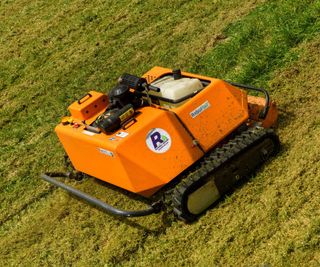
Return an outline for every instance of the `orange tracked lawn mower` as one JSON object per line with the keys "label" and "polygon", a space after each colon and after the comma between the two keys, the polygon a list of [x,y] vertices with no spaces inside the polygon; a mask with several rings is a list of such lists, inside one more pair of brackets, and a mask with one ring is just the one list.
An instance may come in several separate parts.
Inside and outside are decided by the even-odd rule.
{"label": "orange tracked lawn mower", "polygon": [[[276,124],[278,114],[275,103],[270,100],[267,90],[222,80],[155,66],[141,77],[125,74],[120,77],[117,85],[110,91],[108,95],[92,91],[69,106],[71,117],[64,117],[55,130],[75,171],[64,173],[47,173],[40,175],[43,179],[112,214],[127,217],[143,216],[159,212],[165,205],[169,205],[178,217],[186,221],[193,221],[233,187],[237,181],[249,176],[263,163],[278,152],[280,147],[279,139],[271,128]],[[116,208],[57,179],[59,177],[73,177],[83,173],[150,199],[150,204],[146,209],[129,211]],[[247,95],[248,90],[264,93],[264,98]]]}

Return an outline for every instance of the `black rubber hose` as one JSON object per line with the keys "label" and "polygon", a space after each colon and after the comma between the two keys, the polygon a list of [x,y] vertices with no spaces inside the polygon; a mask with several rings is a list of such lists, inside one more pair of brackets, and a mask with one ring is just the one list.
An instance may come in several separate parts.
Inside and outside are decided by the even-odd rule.
{"label": "black rubber hose", "polygon": [[228,81],[225,81],[228,83],[234,86],[245,89],[250,90],[257,91],[263,93],[265,96],[265,104],[264,109],[260,112],[259,117],[261,119],[265,119],[269,110],[270,99],[268,91],[262,88],[257,88],[252,86],[246,85],[241,84]]}
{"label": "black rubber hose", "polygon": [[142,210],[128,211],[116,208],[96,198],[81,191],[63,183],[53,177],[69,177],[68,173],[44,173],[46,174],[41,174],[41,178],[46,181],[65,190],[74,195],[86,201],[91,204],[96,206],[111,214],[124,217],[140,217],[160,212],[160,206],[161,204],[157,202],[151,205],[146,209]]}

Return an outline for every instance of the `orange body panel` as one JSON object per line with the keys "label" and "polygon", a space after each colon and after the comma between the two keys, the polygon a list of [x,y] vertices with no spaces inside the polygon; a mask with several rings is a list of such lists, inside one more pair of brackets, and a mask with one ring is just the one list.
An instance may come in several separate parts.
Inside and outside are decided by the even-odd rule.
{"label": "orange body panel", "polygon": [[199,142],[202,148],[207,151],[222,140],[229,134],[248,119],[248,113],[246,93],[244,91],[238,90],[220,80],[213,80],[207,87],[207,88],[199,93],[185,104],[173,110],[177,114]]}
{"label": "orange body panel", "polygon": [[70,112],[72,117],[75,119],[83,120],[87,120],[91,118],[93,118],[98,114],[105,110],[108,104],[108,97],[104,94],[98,92],[92,91],[91,90],[88,94],[78,101],[75,102],[71,104],[68,108]]}
{"label": "orange body panel", "polygon": [[[253,122],[261,120],[259,118],[259,113],[263,110],[265,103],[265,99],[259,97],[253,96],[248,96],[248,103],[250,118]],[[278,111],[275,102],[271,101],[269,105],[269,108],[268,113],[265,119],[261,121],[263,127],[268,128],[273,127],[276,125],[278,117]]]}
{"label": "orange body panel", "polygon": [[[182,75],[207,81],[209,84],[206,88],[182,105],[177,108],[172,109],[188,128],[204,150],[207,151],[222,140],[235,129],[247,120],[249,116],[248,112],[247,93],[232,86],[221,80],[185,72],[182,72]],[[154,67],[143,76],[150,82],[151,82],[155,79],[168,73],[172,73],[170,69],[159,67]]]}
{"label": "orange body panel", "polygon": [[[118,131],[111,135],[107,135],[102,133],[96,134],[86,131],[83,126],[74,129],[72,125],[65,125],[59,124],[56,128],[57,134],[72,162],[76,169],[110,183],[133,192],[148,196],[167,183],[201,157],[203,153],[198,147],[194,145],[190,136],[179,122],[174,114],[160,109],[148,107],[145,107],[140,110],[140,114],[136,118],[137,121],[129,127],[126,131],[122,130]],[[169,135],[171,142],[169,150],[164,153],[155,153],[147,147],[146,140],[148,133],[154,128],[160,128],[166,131]]]}
{"label": "orange body panel", "polygon": [[[180,174],[203,156],[205,152],[211,149],[242,124],[250,124],[250,119],[258,121],[257,115],[263,106],[261,98],[248,97],[246,92],[232,86],[221,80],[183,72],[181,73],[185,76],[201,79],[207,83],[204,89],[178,107],[169,110],[154,106],[143,107],[138,109],[135,117],[136,121],[131,121],[125,130],[121,129],[111,134],[95,133],[85,130],[82,120],[90,124],[104,111],[108,103],[108,97],[103,94],[91,91],[91,97],[85,96],[80,103],[76,102],[69,106],[72,117],[79,125],[67,125],[59,124],[55,129],[58,136],[75,169],[122,188],[146,196],[150,196]],[[166,74],[173,73],[170,69],[155,67],[143,75],[149,83]],[[266,128],[274,124],[276,119],[276,109],[273,103],[270,107],[271,114],[264,121]],[[249,101],[250,111],[248,107]]]}

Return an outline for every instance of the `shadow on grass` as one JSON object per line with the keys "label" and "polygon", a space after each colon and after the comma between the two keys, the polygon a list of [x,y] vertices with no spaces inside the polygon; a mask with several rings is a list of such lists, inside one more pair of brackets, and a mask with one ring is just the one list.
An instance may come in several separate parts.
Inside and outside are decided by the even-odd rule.
{"label": "shadow on grass", "polygon": [[278,120],[278,124],[280,128],[285,128],[289,126],[292,122],[296,120],[296,114],[293,112],[286,110],[282,108],[278,108],[279,114]]}
{"label": "shadow on grass", "polygon": [[[91,205],[84,200],[76,196],[69,194],[72,197],[80,201],[85,205],[89,205],[94,208],[106,214],[106,216],[110,216],[114,218],[113,219],[135,228],[144,232],[145,233],[152,235],[156,237],[160,235],[165,233],[166,229],[171,226],[171,225],[174,220],[174,216],[170,212],[167,207],[163,206],[161,210],[158,214],[161,220],[161,225],[155,229],[152,230],[137,222],[132,219],[134,218],[123,217],[108,213],[106,211],[99,207]],[[89,179],[93,179],[93,182],[109,190],[111,190],[116,194],[122,195],[127,198],[131,200],[146,204],[146,205],[150,205],[153,200],[141,196],[125,190],[116,186],[100,180],[92,177],[87,176]],[[116,207],[121,208],[122,207]],[[146,215],[149,216],[151,215]]]}

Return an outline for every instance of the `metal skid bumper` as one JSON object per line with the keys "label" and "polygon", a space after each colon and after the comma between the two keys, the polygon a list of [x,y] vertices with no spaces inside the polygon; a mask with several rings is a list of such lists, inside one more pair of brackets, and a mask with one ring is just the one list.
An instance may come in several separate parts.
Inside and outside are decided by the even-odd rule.
{"label": "metal skid bumper", "polygon": [[98,207],[110,214],[123,217],[139,217],[148,215],[161,212],[161,206],[162,206],[161,202],[156,202],[150,205],[146,209],[140,210],[129,211],[116,208],[98,199],[79,190],[75,188],[57,180],[56,177],[68,177],[71,175],[68,173],[45,173],[41,174],[41,178],[46,181],[56,186],[61,188],[93,205]]}

